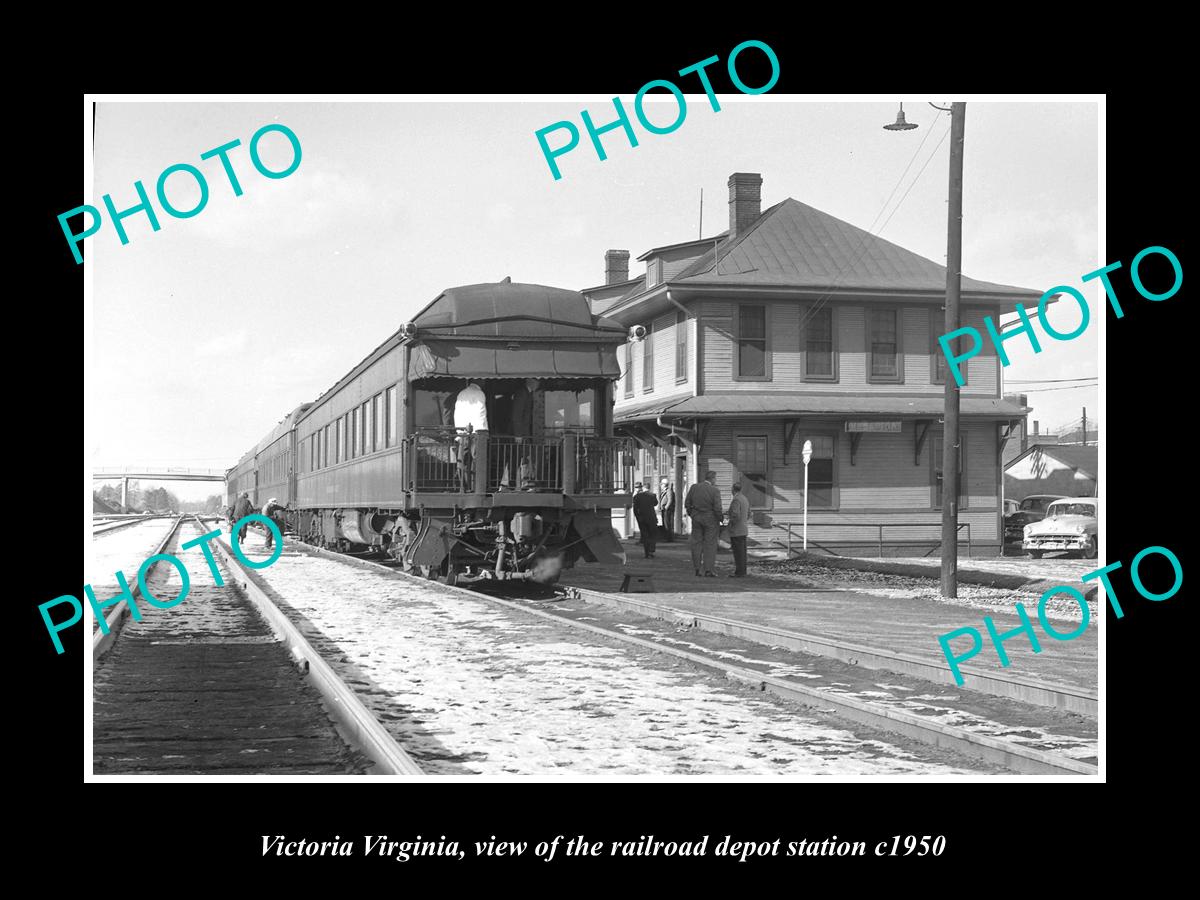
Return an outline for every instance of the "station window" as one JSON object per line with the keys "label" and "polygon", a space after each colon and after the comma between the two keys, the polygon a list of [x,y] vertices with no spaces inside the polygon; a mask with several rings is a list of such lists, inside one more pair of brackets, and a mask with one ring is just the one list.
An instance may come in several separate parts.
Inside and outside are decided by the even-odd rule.
{"label": "station window", "polygon": [[687,316],[682,310],[676,313],[675,332],[675,378],[677,383],[686,382],[688,378],[687,367],[688,335]]}
{"label": "station window", "polygon": [[633,350],[632,341],[628,341],[625,346],[624,397],[629,398],[634,395]]}
{"label": "station window", "polygon": [[809,509],[835,508],[835,488],[836,480],[835,441],[832,436],[817,435],[806,438],[812,442],[813,453],[808,467]]}
{"label": "station window", "polygon": [[[932,365],[931,370],[931,381],[935,384],[945,384],[948,373],[948,366],[946,357],[938,340],[944,329],[944,323],[941,319],[940,311],[936,309],[930,312],[931,352]],[[959,370],[964,386],[968,383],[968,373],[969,367],[965,360],[959,364]],[[964,339],[958,338],[952,342],[952,351],[956,352],[962,349]]]}
{"label": "station window", "polygon": [[877,308],[869,310],[868,319],[870,354],[870,365],[869,370],[870,380],[889,381],[901,380],[899,337],[899,310],[894,308]]}
{"label": "station window", "polygon": [[386,442],[388,447],[396,445],[397,421],[397,388],[394,386],[387,389],[386,394],[387,425],[386,432]]}
{"label": "station window", "polygon": [[642,343],[643,347],[643,359],[642,388],[643,392],[653,392],[654,384],[654,340],[653,321],[646,326],[646,334]]}
{"label": "station window", "polygon": [[[934,471],[934,509],[942,509],[942,454],[944,447],[941,434],[937,436],[931,440],[933,458],[929,461]],[[967,484],[966,476],[967,448],[967,435],[966,431],[959,431],[959,509],[965,509],[967,504],[966,488]]]}
{"label": "station window", "polygon": [[811,380],[835,380],[834,355],[834,328],[832,307],[817,308],[814,306],[807,311],[804,321],[805,333],[805,363],[804,370],[805,378]]}
{"label": "station window", "polygon": [[753,509],[772,508],[773,504],[771,495],[767,436],[757,435],[755,436],[738,436],[734,437],[735,476],[742,486],[742,490]]}
{"label": "station window", "polygon": [[766,307],[761,305],[739,305],[737,314],[736,355],[736,367],[735,377],[741,379],[761,379],[765,381],[768,377],[768,340]]}

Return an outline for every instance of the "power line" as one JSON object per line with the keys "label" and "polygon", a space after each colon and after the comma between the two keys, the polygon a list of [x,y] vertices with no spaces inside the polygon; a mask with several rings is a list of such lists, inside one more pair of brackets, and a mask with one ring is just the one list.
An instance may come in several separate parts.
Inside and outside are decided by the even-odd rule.
{"label": "power line", "polygon": [[1006,384],[1035,384],[1050,383],[1073,382],[1092,381],[1096,380],[1099,376],[1088,376],[1079,378],[1051,379],[1040,379],[1022,380],[1006,379]]}
{"label": "power line", "polygon": [[1047,392],[1067,390],[1088,389],[1095,389],[1099,384],[1086,384],[1082,385],[1065,386],[1046,388],[1032,388],[1024,389],[1021,393],[1030,393]]}
{"label": "power line", "polygon": [[[948,124],[939,141],[891,212],[876,232],[872,234],[871,230],[886,206],[887,200],[867,232],[859,251],[853,260],[840,271],[828,289],[815,303],[811,304],[800,322],[801,330],[810,318],[822,309],[831,297],[835,288],[841,283],[843,276],[856,266],[865,256],[871,247],[872,239],[879,236],[903,203],[950,132]],[[897,182],[897,187],[916,158],[941,114],[931,122],[929,131]],[[895,193],[895,187],[888,199]]]}

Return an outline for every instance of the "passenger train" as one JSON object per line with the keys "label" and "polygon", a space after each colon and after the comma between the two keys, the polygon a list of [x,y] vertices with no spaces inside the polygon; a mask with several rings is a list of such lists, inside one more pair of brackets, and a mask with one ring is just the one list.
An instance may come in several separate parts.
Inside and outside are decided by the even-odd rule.
{"label": "passenger train", "polygon": [[620,375],[616,349],[628,339],[624,326],[592,314],[584,297],[575,291],[506,281],[447,289],[317,399],[294,409],[225,474],[228,505],[244,490],[259,509],[270,497],[286,507],[287,524],[302,541],[343,552],[373,549],[392,555],[407,570],[454,583],[500,580],[554,581],[561,565],[625,559],[612,527],[612,513],[631,506],[632,447],[627,439],[612,437],[613,385]]}

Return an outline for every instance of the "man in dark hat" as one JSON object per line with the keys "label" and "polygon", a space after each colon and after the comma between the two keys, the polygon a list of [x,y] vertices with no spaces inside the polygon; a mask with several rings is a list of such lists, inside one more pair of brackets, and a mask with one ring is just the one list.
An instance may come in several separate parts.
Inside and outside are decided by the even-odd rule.
{"label": "man in dark hat", "polygon": [[644,489],[643,483],[639,482],[635,486],[635,495],[633,501],[633,511],[638,524],[644,551],[644,557],[648,559],[654,557],[656,546],[656,534],[658,526],[658,522],[656,513],[657,499],[653,491]]}

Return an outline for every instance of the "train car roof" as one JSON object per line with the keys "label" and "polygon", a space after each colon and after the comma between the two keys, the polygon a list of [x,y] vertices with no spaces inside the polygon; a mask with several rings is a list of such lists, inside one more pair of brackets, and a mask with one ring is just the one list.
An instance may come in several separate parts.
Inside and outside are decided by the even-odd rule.
{"label": "train car roof", "polygon": [[613,320],[593,315],[585,297],[577,291],[532,284],[505,282],[468,285],[446,289],[413,319],[419,336],[481,338],[572,339],[618,343],[624,343],[628,333],[626,328]]}
{"label": "train car roof", "polygon": [[[498,283],[477,284],[446,289],[414,317],[415,334],[402,329],[392,333],[314,402],[296,421],[311,413],[382,356],[406,339],[415,347],[429,347],[430,353],[414,352],[428,361],[415,367],[424,374],[414,375],[411,363],[409,378],[445,375],[470,378],[533,377],[619,378],[620,372],[615,346],[626,342],[629,330],[614,320],[592,314],[586,299],[580,292],[540,285],[513,283],[507,279]],[[460,345],[464,338],[468,341],[506,341],[524,339],[543,346],[540,360],[527,353],[521,371],[496,370],[494,349],[484,352],[483,359],[467,364]],[[444,364],[439,372],[436,361],[452,357],[459,357],[462,363],[451,372]],[[561,350],[547,351],[545,343],[561,343]],[[585,347],[566,347],[571,343],[583,343]],[[567,363],[569,355],[577,358],[574,364]]]}
{"label": "train car roof", "polygon": [[613,379],[621,376],[615,348],[629,339],[627,329],[615,321],[592,314],[587,300],[580,292],[541,285],[514,283],[508,280],[446,289],[414,318],[413,348],[408,373],[410,380],[445,376],[475,379],[540,377],[544,378]]}
{"label": "train car roof", "polygon": [[239,459],[236,465],[227,471],[226,475],[238,468],[268,447],[293,428],[295,424],[314,403],[306,402],[298,406],[276,424],[274,428]]}

